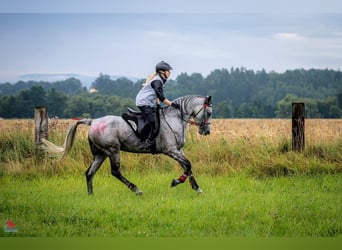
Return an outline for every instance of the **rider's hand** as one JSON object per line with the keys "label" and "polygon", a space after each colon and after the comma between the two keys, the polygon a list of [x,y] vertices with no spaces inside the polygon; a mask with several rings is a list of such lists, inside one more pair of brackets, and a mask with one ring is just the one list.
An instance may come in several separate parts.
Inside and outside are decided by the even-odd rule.
{"label": "rider's hand", "polygon": [[180,105],[176,103],[172,103],[171,105],[173,108],[180,109]]}

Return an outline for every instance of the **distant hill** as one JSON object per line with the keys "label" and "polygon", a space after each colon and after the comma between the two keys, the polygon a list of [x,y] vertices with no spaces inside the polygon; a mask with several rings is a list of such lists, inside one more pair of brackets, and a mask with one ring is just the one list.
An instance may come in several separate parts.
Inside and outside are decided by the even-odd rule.
{"label": "distant hill", "polygon": [[[69,78],[75,78],[80,80],[83,86],[88,88],[88,89],[98,76],[91,76],[73,73],[29,73],[31,74],[26,74],[15,76],[11,76],[0,78],[0,84],[2,83],[9,82],[14,84],[15,83],[19,81],[41,81],[52,82],[61,81],[65,80]],[[113,80],[115,80],[124,77],[132,81],[132,82],[136,82],[139,78],[127,76],[112,75],[109,77]]]}

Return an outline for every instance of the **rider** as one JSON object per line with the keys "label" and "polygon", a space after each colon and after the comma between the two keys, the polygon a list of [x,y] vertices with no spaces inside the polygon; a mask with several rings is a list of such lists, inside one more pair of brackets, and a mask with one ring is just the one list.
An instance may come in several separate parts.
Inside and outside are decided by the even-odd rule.
{"label": "rider", "polygon": [[145,83],[142,88],[139,92],[136,97],[136,105],[140,110],[146,123],[145,127],[143,131],[147,136],[142,141],[141,148],[150,148],[155,147],[155,140],[154,136],[155,124],[155,115],[157,104],[158,106],[161,100],[165,105],[175,107],[173,108],[179,109],[180,107],[178,103],[173,103],[167,99],[164,95],[163,90],[165,84],[170,75],[170,71],[173,68],[167,63],[163,61],[156,64],[155,73],[151,75],[147,78]]}

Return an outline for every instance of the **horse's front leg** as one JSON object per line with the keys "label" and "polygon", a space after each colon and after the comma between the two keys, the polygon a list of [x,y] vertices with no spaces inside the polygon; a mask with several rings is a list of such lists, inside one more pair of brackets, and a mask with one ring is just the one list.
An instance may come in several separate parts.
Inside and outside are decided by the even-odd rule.
{"label": "horse's front leg", "polygon": [[199,194],[203,193],[202,189],[199,187],[196,181],[194,176],[191,174],[189,178],[189,181],[193,189],[197,191],[198,195]]}
{"label": "horse's front leg", "polygon": [[[191,185],[192,189],[193,189],[199,193],[199,194],[203,193],[202,189],[198,185],[196,180],[192,173],[191,173],[189,177],[189,181]],[[186,174],[184,173],[177,179],[173,179],[171,183],[171,187],[174,187],[178,185],[179,184],[184,183],[184,182],[188,175],[184,175]]]}
{"label": "horse's front leg", "polygon": [[194,176],[193,175],[192,171],[191,162],[187,159],[186,158],[182,152],[183,151],[176,150],[178,151],[174,151],[166,153],[165,154],[176,160],[181,166],[184,170],[184,173],[177,179],[173,179],[171,183],[171,187],[174,187],[180,184],[185,182],[188,177],[189,177],[189,181],[191,185],[192,189],[193,189],[199,193],[203,193],[196,181]]}

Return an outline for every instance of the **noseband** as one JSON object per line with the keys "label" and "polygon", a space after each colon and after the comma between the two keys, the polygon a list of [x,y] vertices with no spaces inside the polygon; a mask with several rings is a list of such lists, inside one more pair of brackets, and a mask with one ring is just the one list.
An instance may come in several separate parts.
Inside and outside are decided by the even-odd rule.
{"label": "noseband", "polygon": [[[205,120],[204,120],[199,123],[193,120],[192,121],[190,116],[190,119],[187,121],[185,121],[191,125],[200,126],[206,125],[210,125],[210,123],[205,115]],[[194,118],[196,118],[201,111],[206,112],[203,114],[207,114],[206,111],[207,107],[212,107],[212,105],[210,104],[205,104],[207,103],[203,104],[199,111],[193,115],[191,116]]]}

